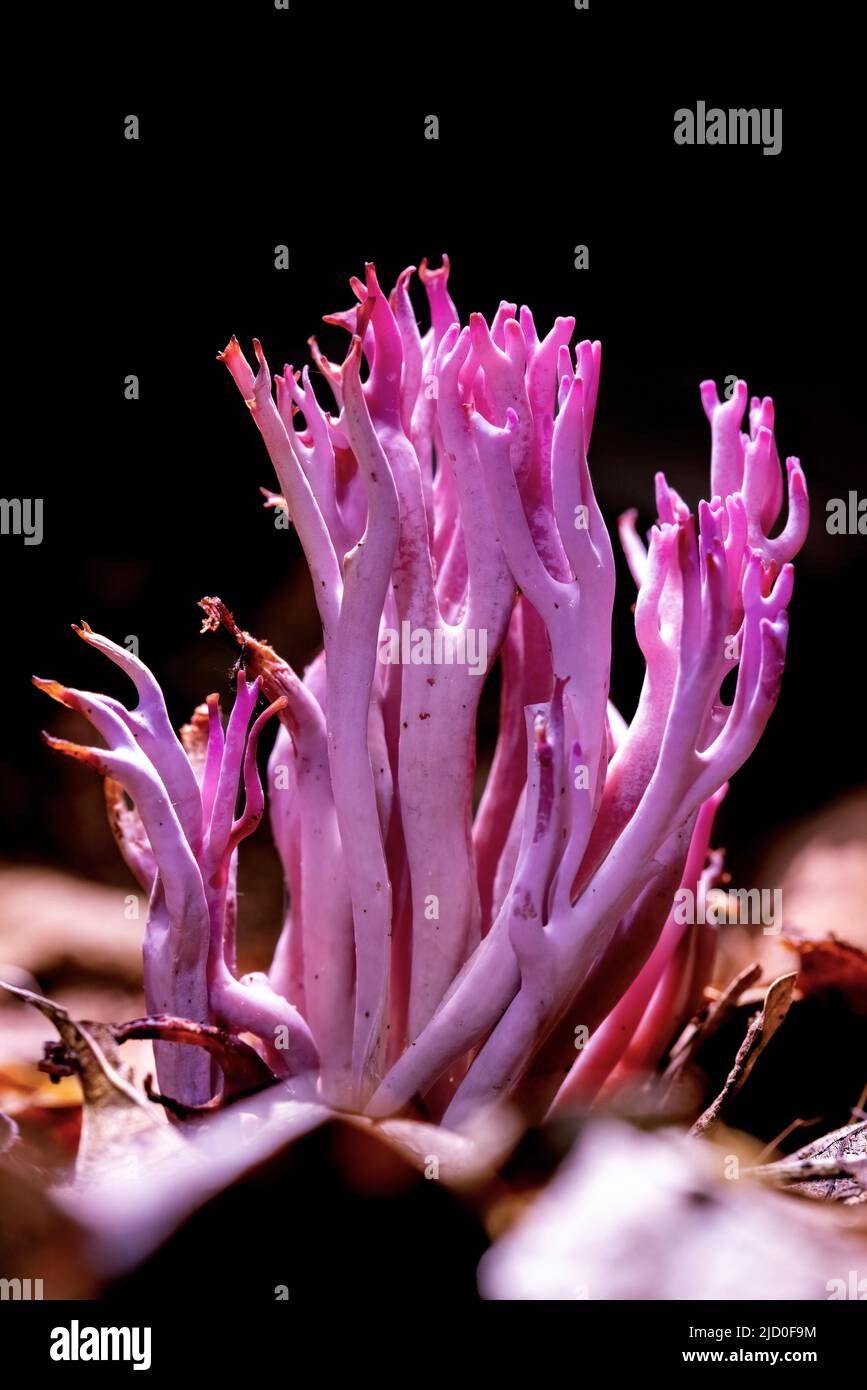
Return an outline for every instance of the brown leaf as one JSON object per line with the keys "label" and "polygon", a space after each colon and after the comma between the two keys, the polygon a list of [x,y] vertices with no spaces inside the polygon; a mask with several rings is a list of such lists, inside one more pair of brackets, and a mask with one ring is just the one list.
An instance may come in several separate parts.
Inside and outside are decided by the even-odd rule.
{"label": "brown leaf", "polygon": [[867,1195],[867,1121],[845,1126],[814,1141],[783,1160],[748,1170],[749,1175],[815,1199],[855,1203],[863,1201]]}
{"label": "brown leaf", "polygon": [[229,1101],[253,1094],[275,1083],[276,1077],[261,1057],[248,1043],[216,1026],[166,1015],[157,1015],[108,1026],[115,1042],[122,1043],[132,1039],[145,1039],[199,1046],[210,1053],[221,1069],[223,1082],[220,1092],[204,1105],[195,1107],[180,1106],[170,1098],[162,1098],[169,1109],[183,1117],[193,1114],[201,1114],[221,1108]]}
{"label": "brown leaf", "polygon": [[83,1124],[76,1164],[76,1181],[89,1182],[105,1173],[140,1167],[183,1147],[184,1141],[165,1121],[164,1116],[132,1085],[120,1060],[110,1025],[78,1023],[72,1020],[67,1011],[52,1001],[30,991],[0,981],[0,986],[37,1009],[53,1023],[78,1074],[83,1094]]}
{"label": "brown leaf", "polygon": [[783,1023],[792,1001],[793,991],[797,976],[793,973],[780,977],[771,984],[766,993],[762,1010],[752,1019],[731,1071],[721,1092],[695,1123],[690,1132],[694,1135],[703,1134],[718,1121],[724,1111],[747,1080],[759,1056]]}
{"label": "brown leaf", "polygon": [[668,1092],[674,1087],[700,1048],[719,1031],[737,1005],[742,995],[761,976],[761,965],[755,961],[736,975],[719,995],[696,1017],[688,1024],[671,1049],[668,1064],[662,1078],[663,1087]]}
{"label": "brown leaf", "polygon": [[844,995],[853,1010],[860,1014],[867,1014],[867,952],[860,946],[840,939],[832,934],[817,940],[789,933],[781,939],[783,945],[798,953],[800,960],[798,990],[805,995],[815,994],[827,989],[835,989]]}

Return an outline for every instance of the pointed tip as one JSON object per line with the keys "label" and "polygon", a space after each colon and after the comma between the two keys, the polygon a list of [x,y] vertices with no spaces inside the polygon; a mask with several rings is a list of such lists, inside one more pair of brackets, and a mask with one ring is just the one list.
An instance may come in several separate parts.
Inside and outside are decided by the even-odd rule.
{"label": "pointed tip", "polygon": [[50,678],[43,678],[33,675],[30,680],[34,686],[41,691],[61,703],[66,703],[67,689],[59,682]]}
{"label": "pointed tip", "polygon": [[97,771],[104,772],[105,770],[99,750],[80,745],[64,738],[56,737],[44,730],[41,733],[42,742],[53,751],[73,758],[84,763]]}

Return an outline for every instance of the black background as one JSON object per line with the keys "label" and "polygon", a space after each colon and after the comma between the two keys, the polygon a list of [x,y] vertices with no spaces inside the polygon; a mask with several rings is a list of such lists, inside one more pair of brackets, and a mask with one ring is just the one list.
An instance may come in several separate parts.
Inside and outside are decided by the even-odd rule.
{"label": "black background", "polygon": [[[346,280],[372,258],[388,287],[404,265],[450,254],[452,293],[460,311],[493,313],[501,297],[529,303],[543,332],[556,314],[576,314],[577,334],[603,340],[603,379],[590,460],[596,491],[610,524],[630,504],[651,524],[654,470],[661,467],[692,504],[707,493],[709,438],[696,387],[704,377],[745,376],[751,392],[775,397],[779,451],[803,459],[814,509],[810,537],[797,562],[788,663],[780,703],[758,750],[738,776],[718,823],[735,881],[744,880],[772,834],[857,784],[862,747],[863,537],[826,535],[825,501],[864,487],[862,408],[862,118],[845,62],[853,41],[844,7],[619,5],[593,0],[587,13],[565,0],[511,9],[488,4],[399,7],[292,3],[288,13],[258,0],[226,12],[206,6],[96,10],[74,17],[55,87],[39,65],[38,92],[15,119],[9,168],[21,254],[7,263],[8,285],[25,296],[9,377],[8,429],[23,418],[24,437],[4,451],[3,495],[44,497],[44,543],[0,540],[5,638],[0,855],[9,860],[53,862],[115,883],[127,882],[102,818],[97,778],[40,748],[40,727],[81,735],[79,724],[28,686],[31,672],[125,695],[123,678],[68,632],[81,617],[119,641],[135,633],[179,724],[212,688],[228,696],[231,654],[218,638],[198,636],[198,597],[216,593],[299,668],[315,653],[319,632],[299,544],[261,509],[258,486],[274,484],[264,447],[217,353],[234,331],[252,358],[251,336],[261,337],[273,371],[303,363],[310,333],[336,358],[346,338],[319,317],[353,302]],[[673,111],[702,99],[709,105],[783,107],[783,153],[766,158],[757,147],[681,148],[673,143]],[[634,589],[624,569],[617,599],[612,696],[630,716],[642,676],[630,621]],[[492,698],[482,710],[481,756],[490,751]],[[126,374],[140,376],[141,400],[124,400]],[[289,245],[290,270],[274,269],[274,245]],[[574,246],[589,246],[590,270],[574,270]],[[124,116],[140,118],[140,140],[124,139]],[[440,140],[424,139],[426,115],[440,117]]]}

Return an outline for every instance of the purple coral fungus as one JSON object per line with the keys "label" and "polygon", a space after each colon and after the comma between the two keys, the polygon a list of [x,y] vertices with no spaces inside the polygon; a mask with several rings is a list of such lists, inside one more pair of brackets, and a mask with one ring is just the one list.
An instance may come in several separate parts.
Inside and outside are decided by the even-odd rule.
{"label": "purple coral fungus", "polygon": [[[432,324],[420,335],[409,294],[412,266],[386,297],[371,264],[351,285],[358,306],[328,317],[352,335],[343,364],[330,363],[311,339],[314,362],[335,401],[330,412],[316,398],[308,369],[272,377],[259,342],[255,374],[234,337],[221,355],[262,434],[280,486],[267,503],[287,510],[305,552],[323,631],[323,650],[301,678],[267,644],[240,630],[219,598],[203,599],[207,628],[225,627],[241,648],[234,706],[225,731],[213,694],[177,739],[156,680],[135,656],[82,626],[80,636],[128,672],[140,698],[136,707],[41,680],[37,685],[90,720],[106,749],[47,740],[105,775],[113,823],[129,866],[150,897],[143,953],[147,1010],[252,1035],[272,1074],[334,1106],[385,1118],[418,1101],[430,1117],[459,1128],[502,1099],[532,1118],[594,1097],[657,1062],[711,979],[713,928],[678,923],[671,909],[676,889],[718,877],[721,859],[710,851],[714,814],[729,781],[756,746],[781,689],[794,558],[806,535],[809,504],[799,461],[787,459],[788,521],[771,537],[784,497],[770,398],[748,400],[743,381],[721,402],[711,381],[700,388],[711,431],[710,498],[692,512],[660,473],[656,479],[657,520],[644,544],[631,511],[619,520],[620,539],[637,588],[634,631],[647,667],[638,707],[628,724],[609,701],[615,572],[612,547],[587,468],[600,376],[600,343],[583,341],[570,351],[574,319],[562,318],[540,339],[529,309],[502,302],[490,323],[476,313],[462,329],[443,268],[419,267]],[[271,821],[287,884],[289,909],[269,974],[238,979],[234,955],[237,847],[263,816],[264,796],[255,758],[260,729],[275,714],[280,725],[268,772]],[[205,1104],[215,1090],[208,1053],[166,1040],[156,1045],[160,1089],[185,1105]],[[477,710],[485,679],[500,659],[500,733],[483,796],[473,814]],[[724,704],[720,687],[736,667],[734,699]]]}

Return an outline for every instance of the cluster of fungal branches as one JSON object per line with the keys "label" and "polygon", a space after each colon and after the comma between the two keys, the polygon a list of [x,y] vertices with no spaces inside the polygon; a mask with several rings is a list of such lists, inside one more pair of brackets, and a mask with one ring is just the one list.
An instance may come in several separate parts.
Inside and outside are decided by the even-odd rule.
{"label": "cluster of fungal branches", "polygon": [[[700,388],[711,431],[710,496],[694,513],[660,473],[656,478],[657,519],[644,543],[632,511],[619,519],[620,539],[636,586],[635,635],[647,668],[639,702],[628,724],[609,699],[615,571],[612,547],[587,468],[600,375],[600,343],[572,342],[574,319],[563,317],[541,338],[528,308],[502,302],[490,322],[476,312],[463,328],[448,290],[449,264],[419,267],[431,321],[422,335],[410,297],[411,266],[386,296],[371,264],[351,285],[357,304],[327,319],[349,330],[349,351],[338,366],[311,341],[318,395],[308,368],[272,376],[258,341],[255,372],[234,337],[221,355],[263,438],[279,486],[266,500],[287,512],[305,553],[323,632],[322,651],[301,676],[267,644],[241,629],[219,598],[202,599],[206,629],[225,628],[240,648],[234,704],[226,724],[213,694],[176,737],[157,680],[135,655],[82,625],[78,634],[131,676],[137,706],[41,680],[37,685],[90,720],[105,747],[47,741],[101,772],[120,849],[150,901],[143,948],[147,1011],[251,1037],[264,1063],[295,1094],[380,1118],[419,1105],[427,1116],[457,1129],[503,1099],[530,1117],[593,1097],[659,1062],[676,1028],[699,1004],[714,965],[714,926],[681,923],[672,908],[676,891],[717,881],[721,857],[710,850],[714,814],[732,776],[754,750],[780,692],[795,555],[805,538],[809,504],[799,461],[786,459],[787,522],[773,537],[785,494],[770,398],[748,400],[743,381],[722,401],[711,381]],[[287,885],[287,913],[269,972],[238,977],[235,948],[237,854],[266,810],[256,745],[270,718],[279,722],[267,776],[271,822]],[[216,1089],[212,1058],[167,1024],[155,1053],[160,1089],[183,1106],[207,1105]],[[479,806],[473,812],[477,712],[486,677],[500,663],[499,738]],[[725,704],[720,688],[735,668],[733,700]]]}

